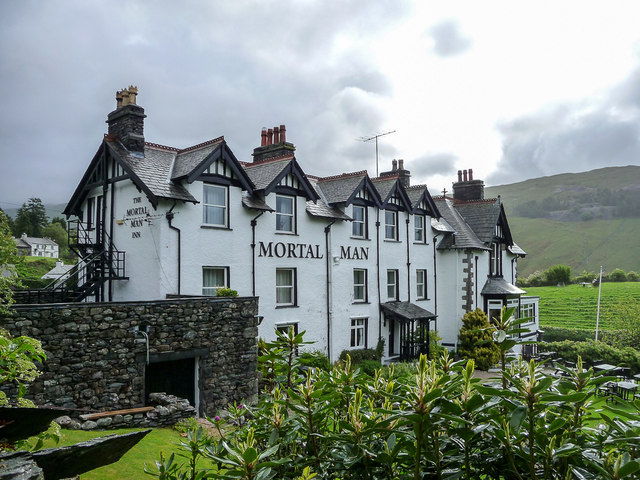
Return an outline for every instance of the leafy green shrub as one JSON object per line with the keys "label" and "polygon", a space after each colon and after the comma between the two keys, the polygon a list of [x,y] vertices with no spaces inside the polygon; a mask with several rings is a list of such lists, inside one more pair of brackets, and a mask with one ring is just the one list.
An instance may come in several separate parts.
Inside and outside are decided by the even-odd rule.
{"label": "leafy green shrub", "polygon": [[384,340],[380,339],[375,349],[366,348],[368,349],[346,350],[342,351],[339,357],[339,361],[345,362],[348,354],[351,359],[351,364],[359,364],[365,361],[375,361],[379,363],[381,362],[382,357],[384,349]]}
{"label": "leafy green shrub", "polygon": [[492,340],[492,329],[486,314],[481,309],[476,310],[465,314],[462,320],[462,325],[459,335],[460,342],[458,349],[458,354],[464,358],[473,359],[477,367],[482,370],[487,370],[492,366],[497,363],[500,357],[500,350]]}
{"label": "leafy green shrub", "polygon": [[608,276],[609,277],[609,281],[614,282],[623,282],[627,280],[627,276],[625,272],[621,269],[617,268],[610,272]]}
{"label": "leafy green shrub", "polygon": [[544,273],[544,284],[552,286],[553,285],[570,284],[571,280],[571,267],[566,265],[555,265],[547,269]]}
{"label": "leafy green shrub", "polygon": [[589,330],[572,328],[545,326],[543,335],[542,336],[542,341],[547,342],[555,342],[567,340],[574,341],[586,341],[594,338],[594,332]]}
{"label": "leafy green shrub", "polygon": [[361,372],[370,377],[375,377],[376,371],[382,367],[381,362],[374,360],[365,360],[356,364],[356,368],[360,369]]}
{"label": "leafy green shrub", "polygon": [[21,289],[39,289],[44,288],[51,283],[54,279],[49,279],[35,278],[31,277],[29,278],[20,278],[20,282],[22,286]]}
{"label": "leafy green shrub", "polygon": [[631,271],[627,272],[627,281],[630,282],[636,282],[640,281],[640,275],[634,271]]}
{"label": "leafy green shrub", "polygon": [[313,368],[317,368],[321,369],[325,371],[329,371],[332,365],[327,356],[322,351],[316,350],[317,351],[306,352],[302,352],[298,357],[298,361],[299,365],[306,367]]}
{"label": "leafy green shrub", "polygon": [[591,283],[599,276],[594,272],[588,272],[584,269],[581,274],[577,275],[573,280],[574,283]]}
{"label": "leafy green shrub", "polygon": [[591,364],[595,361],[601,360],[606,363],[614,365],[621,365],[629,367],[635,375],[640,372],[640,351],[630,347],[617,348],[602,342],[589,341],[585,342],[566,341],[539,344],[540,351],[553,351],[560,357],[566,360],[576,362],[579,355],[585,363]]}
{"label": "leafy green shrub", "polygon": [[222,287],[217,289],[216,294],[217,297],[235,297],[239,296],[237,291],[227,287]]}

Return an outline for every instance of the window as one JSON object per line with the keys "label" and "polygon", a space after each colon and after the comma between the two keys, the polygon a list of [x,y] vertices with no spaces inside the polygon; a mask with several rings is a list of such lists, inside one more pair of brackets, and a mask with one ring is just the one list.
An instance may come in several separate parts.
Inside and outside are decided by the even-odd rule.
{"label": "window", "polygon": [[352,236],[359,238],[367,238],[367,208],[363,206],[353,205],[352,210],[352,215],[353,219],[352,226]]}
{"label": "window", "polygon": [[215,296],[219,288],[228,286],[228,267],[203,267],[202,272],[203,272],[202,293],[204,295],[211,296]]}
{"label": "window", "polygon": [[398,270],[392,269],[387,270],[387,300],[398,300],[398,283],[397,285],[398,277]]}
{"label": "window", "polygon": [[425,215],[414,215],[414,241],[418,243],[425,243]]}
{"label": "window", "polygon": [[527,303],[525,304],[521,304],[520,309],[520,314],[519,318],[528,319],[527,323],[535,322],[535,303]]}
{"label": "window", "polygon": [[494,323],[495,321],[500,319],[502,307],[503,307],[503,302],[500,300],[488,300],[488,316],[490,323]]}
{"label": "window", "polygon": [[294,233],[295,231],[294,199],[293,197],[277,195],[276,198],[276,231]]}
{"label": "window", "polygon": [[203,205],[203,224],[217,226],[225,227],[228,225],[227,218],[227,187],[214,185],[204,184]]}
{"label": "window", "polygon": [[493,242],[491,246],[490,257],[490,275],[495,276],[502,276],[502,251],[501,244],[497,242]]}
{"label": "window", "polygon": [[292,306],[296,304],[296,293],[295,282],[296,280],[295,269],[287,268],[278,268],[276,271],[276,306]]}
{"label": "window", "polygon": [[275,328],[280,333],[288,335],[290,329],[293,328],[293,331],[294,335],[298,335],[298,323],[287,323],[285,324],[277,324]]}
{"label": "window", "polygon": [[351,318],[350,339],[350,348],[367,348],[367,336],[368,318]]}
{"label": "window", "polygon": [[92,230],[93,228],[94,217],[95,197],[91,197],[87,199],[87,230]]}
{"label": "window", "polygon": [[353,270],[353,302],[367,302],[368,298],[367,277],[367,269],[359,269],[357,268]]}
{"label": "window", "polygon": [[397,240],[397,212],[393,211],[385,211],[385,239],[393,240]]}
{"label": "window", "polygon": [[416,295],[418,300],[423,300],[427,298],[427,269],[416,269]]}

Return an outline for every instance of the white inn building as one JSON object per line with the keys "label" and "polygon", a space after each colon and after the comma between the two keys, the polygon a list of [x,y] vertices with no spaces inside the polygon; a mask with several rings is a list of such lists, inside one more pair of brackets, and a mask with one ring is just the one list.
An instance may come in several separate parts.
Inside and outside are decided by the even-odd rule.
{"label": "white inn building", "polygon": [[519,311],[533,318],[530,329],[537,331],[537,297],[523,297],[524,292],[516,287],[517,259],[526,253],[514,243],[500,199],[484,200],[483,182],[472,178],[472,170],[460,172],[451,196],[432,198],[425,185],[410,186],[410,174],[401,160],[393,162],[392,169],[373,179],[364,171],[319,178],[304,172],[284,126],[262,130],[260,144],[249,159],[239,160],[222,137],[182,149],[146,142],[143,135],[144,109],[136,104],[137,89],[133,87],[117,93],[117,108],[107,116],[108,131],[63,213],[79,218],[72,226],[71,246],[81,253],[83,298],[95,301],[155,300],[173,296],[213,295],[224,286],[237,290],[240,296],[259,296],[260,335],[269,341],[275,337],[274,330],[293,326],[334,362],[344,349],[373,348],[383,339],[385,360],[412,358],[429,348],[425,332],[437,330],[445,346],[455,348],[463,314],[478,307],[492,315],[504,305],[519,306]]}

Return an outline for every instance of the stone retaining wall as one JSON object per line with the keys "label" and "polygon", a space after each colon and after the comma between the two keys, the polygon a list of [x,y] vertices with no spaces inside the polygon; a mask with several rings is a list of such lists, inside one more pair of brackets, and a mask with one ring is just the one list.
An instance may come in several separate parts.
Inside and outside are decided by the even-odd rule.
{"label": "stone retaining wall", "polygon": [[38,405],[49,405],[93,411],[117,410],[144,406],[145,390],[146,342],[141,334],[133,332],[135,327],[148,332],[150,362],[157,362],[197,357],[199,413],[212,416],[233,401],[254,401],[257,397],[257,297],[224,298],[206,297],[191,297],[158,301],[32,305],[15,305],[11,315],[2,319],[2,324],[13,336],[26,335],[41,340],[47,356],[42,375],[31,385],[28,396]]}

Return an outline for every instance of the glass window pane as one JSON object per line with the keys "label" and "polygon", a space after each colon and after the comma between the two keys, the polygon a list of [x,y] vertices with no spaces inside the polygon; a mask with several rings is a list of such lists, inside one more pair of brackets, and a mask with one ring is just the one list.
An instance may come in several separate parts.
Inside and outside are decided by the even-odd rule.
{"label": "glass window pane", "polygon": [[284,197],[278,196],[276,199],[276,210],[278,213],[293,214],[293,199],[288,197]]}

